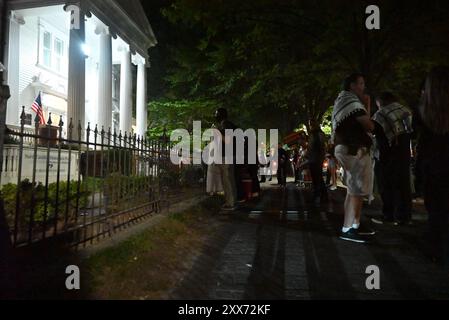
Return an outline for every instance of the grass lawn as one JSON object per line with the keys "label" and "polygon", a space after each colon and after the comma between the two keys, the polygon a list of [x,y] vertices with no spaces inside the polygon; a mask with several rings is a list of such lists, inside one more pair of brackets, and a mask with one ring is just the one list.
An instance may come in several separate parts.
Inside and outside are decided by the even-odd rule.
{"label": "grass lawn", "polygon": [[190,209],[178,214],[172,214],[153,227],[128,239],[114,247],[106,249],[91,256],[83,262],[83,287],[88,288],[88,297],[95,299],[161,299],[168,298],[169,291],[174,287],[191,265],[193,258],[201,249],[203,237],[213,231],[213,215],[218,211],[220,204],[220,198],[210,198]]}

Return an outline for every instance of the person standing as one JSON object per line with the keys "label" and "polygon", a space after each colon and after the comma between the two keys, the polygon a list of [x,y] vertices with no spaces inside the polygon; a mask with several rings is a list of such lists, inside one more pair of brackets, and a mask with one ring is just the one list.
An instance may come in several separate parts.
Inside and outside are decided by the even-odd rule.
{"label": "person standing", "polygon": [[379,109],[374,116],[376,144],[378,149],[377,174],[380,192],[383,203],[383,219],[372,219],[373,222],[378,224],[389,223],[395,223],[401,225],[411,224],[412,195],[411,197],[411,153],[410,149],[412,128],[412,115],[410,110],[398,103],[396,98],[392,93],[384,92],[376,99]]}
{"label": "person standing", "polygon": [[414,202],[422,201],[424,204],[423,195],[423,179],[422,166],[420,162],[422,158],[419,155],[421,152],[420,140],[419,137],[423,123],[420,114],[421,101],[424,94],[426,80],[423,80],[419,88],[419,94],[418,103],[414,106],[413,111],[413,130],[412,139],[414,143],[413,152],[413,163],[412,161],[413,169],[413,178],[414,192],[413,196]]}
{"label": "person standing", "polygon": [[432,69],[427,78],[422,98],[422,102],[419,111],[422,125],[418,130],[420,131],[419,138],[420,151],[418,155],[422,173],[425,205],[429,215],[429,231],[432,248],[432,254],[436,260],[442,263],[449,269],[449,166],[447,165],[449,162],[449,67],[445,66],[440,66]]}
{"label": "person standing", "polygon": [[268,161],[266,148],[264,143],[262,143],[258,150],[258,162],[259,164],[258,169],[261,177],[260,182],[261,183],[266,183],[267,180],[266,177],[268,174],[268,168],[269,164]]}
{"label": "person standing", "polygon": [[325,135],[317,121],[311,121],[310,124],[311,131],[309,135],[309,139],[307,153],[306,157],[307,161],[301,165],[303,166],[301,167],[308,166],[311,174],[313,191],[313,200],[314,206],[319,208],[321,205],[321,201],[327,199],[327,192],[325,184],[323,177],[323,165],[325,158]]}
{"label": "person standing", "polygon": [[370,117],[370,97],[365,94],[365,79],[363,75],[359,73],[355,73],[346,78],[344,82],[343,90],[339,95],[335,103],[332,117],[333,131],[333,144],[336,146],[335,151],[335,156],[344,170],[344,182],[347,187],[347,194],[344,207],[345,211],[344,225],[339,239],[361,243],[365,243],[369,240],[365,236],[375,234],[375,232],[366,228],[360,228],[361,216],[364,198],[372,195],[373,177],[372,162],[370,154],[370,149],[372,146],[372,139],[369,133],[374,131],[375,126]]}
{"label": "person standing", "polygon": [[[211,162],[207,168],[207,177],[206,192],[212,196],[216,194],[222,193],[224,191],[223,186],[221,171],[218,164]],[[214,157],[214,153],[218,149],[216,145],[212,150],[207,149],[205,151],[210,159]],[[214,139],[213,143],[215,144],[216,142]],[[214,125],[213,128],[217,128]]]}
{"label": "person standing", "polygon": [[293,158],[294,174],[295,180],[295,184],[300,182],[300,170],[301,172],[300,163],[300,154],[299,147],[297,148],[295,148]]}
{"label": "person standing", "polygon": [[281,187],[286,187],[287,183],[287,171],[289,163],[289,157],[287,152],[280,143],[278,149],[278,169],[277,173],[278,183]]}
{"label": "person standing", "polygon": [[326,157],[328,161],[329,179],[329,190],[332,191],[337,191],[338,189],[338,181],[337,172],[338,168],[337,165],[337,161],[335,158],[334,153],[335,155],[335,150],[334,146],[330,145],[328,147],[328,152],[326,156]]}
{"label": "person standing", "polygon": [[225,203],[221,210],[228,211],[236,211],[237,195],[237,191],[235,177],[235,143],[232,151],[229,155],[225,147],[233,144],[232,137],[226,137],[226,130],[235,130],[236,126],[232,122],[228,120],[228,114],[227,109],[221,108],[216,111],[215,116],[218,124],[219,122],[218,128],[222,135],[222,145],[223,163],[218,166],[222,180],[225,197]]}
{"label": "person standing", "polygon": [[307,153],[308,141],[308,137],[305,132],[300,132],[300,136],[298,140],[299,152],[298,170],[299,172],[299,185],[302,187],[306,186],[305,185],[305,174],[304,163],[306,163],[307,159],[306,157]]}

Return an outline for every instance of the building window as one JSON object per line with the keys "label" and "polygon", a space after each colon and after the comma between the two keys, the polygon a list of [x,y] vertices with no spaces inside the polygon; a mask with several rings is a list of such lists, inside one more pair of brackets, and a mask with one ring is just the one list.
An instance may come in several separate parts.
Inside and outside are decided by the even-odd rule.
{"label": "building window", "polygon": [[61,72],[62,72],[63,63],[64,53],[64,42],[61,40],[57,38],[55,38],[54,46],[55,60],[55,67],[56,71]]}
{"label": "building window", "polygon": [[26,114],[25,117],[25,126],[32,126],[33,124],[33,118],[32,114]]}
{"label": "building window", "polygon": [[52,57],[51,34],[48,32],[44,32],[43,35],[43,65],[49,68],[53,67],[52,66],[51,63]]}
{"label": "building window", "polygon": [[66,38],[66,36],[56,28],[45,22],[41,19],[39,24],[40,28],[40,55],[38,65],[44,67],[49,70],[62,75],[65,75],[68,67],[67,58],[66,41],[62,40]]}

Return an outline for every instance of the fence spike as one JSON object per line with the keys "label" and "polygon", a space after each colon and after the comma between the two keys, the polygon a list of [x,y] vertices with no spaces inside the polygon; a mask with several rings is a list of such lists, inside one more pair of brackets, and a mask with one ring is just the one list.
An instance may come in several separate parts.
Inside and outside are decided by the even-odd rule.
{"label": "fence spike", "polygon": [[49,113],[49,118],[47,124],[49,126],[51,126],[53,124],[52,119],[52,115],[53,114]]}
{"label": "fence spike", "polygon": [[22,127],[25,126],[26,116],[25,110],[25,106],[23,106],[22,109],[21,118],[20,116],[21,121],[21,125]]}
{"label": "fence spike", "polygon": [[128,132],[126,132],[125,130],[125,134],[123,138],[123,146],[125,149],[128,143],[128,147],[129,145]]}
{"label": "fence spike", "polygon": [[98,123],[95,127],[94,134],[97,135],[98,135],[99,131],[98,130]]}
{"label": "fence spike", "polygon": [[91,134],[90,122],[88,122],[88,125],[86,129],[86,142],[89,143],[90,134]]}
{"label": "fence spike", "polygon": [[36,114],[34,121],[35,122],[35,126],[38,127],[39,127],[40,123],[40,119],[39,115]]}
{"label": "fence spike", "polygon": [[73,134],[73,118],[70,118],[70,120],[68,128],[68,140],[72,140]]}

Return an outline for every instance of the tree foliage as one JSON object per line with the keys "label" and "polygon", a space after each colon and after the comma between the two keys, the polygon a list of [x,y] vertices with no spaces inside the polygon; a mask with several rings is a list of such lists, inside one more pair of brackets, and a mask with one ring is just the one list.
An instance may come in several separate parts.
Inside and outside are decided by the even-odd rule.
{"label": "tree foliage", "polygon": [[[434,64],[448,63],[449,37],[449,6],[447,1],[340,1],[324,0],[320,1],[272,0],[175,0],[161,11],[171,25],[183,35],[182,40],[172,43],[169,54],[172,60],[165,79],[167,86],[162,103],[158,102],[152,105],[153,117],[160,114],[168,123],[185,124],[189,119],[198,120],[208,119],[215,107],[222,106],[229,109],[234,120],[242,127],[265,128],[279,128],[282,134],[287,134],[310,119],[321,121],[338,94],[342,79],[351,72],[360,71],[366,75],[371,93],[387,89],[396,91],[409,105],[417,101],[419,85],[429,68]],[[377,3],[381,10],[381,30],[366,30],[366,6]],[[159,118],[152,123],[160,125]]]}

